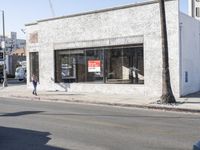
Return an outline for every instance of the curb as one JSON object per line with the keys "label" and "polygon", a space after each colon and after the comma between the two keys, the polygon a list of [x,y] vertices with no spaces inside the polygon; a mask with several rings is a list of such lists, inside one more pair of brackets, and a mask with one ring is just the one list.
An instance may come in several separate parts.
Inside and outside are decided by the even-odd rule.
{"label": "curb", "polygon": [[148,105],[132,104],[113,103],[105,102],[90,101],[84,100],[67,99],[63,100],[55,98],[48,98],[48,99],[44,97],[42,98],[38,96],[39,97],[22,96],[14,95],[10,95],[12,96],[4,96],[4,98],[8,98],[8,97],[12,98],[21,99],[25,99],[41,101],[50,102],[58,102],[67,103],[65,102],[72,103],[77,103],[94,104],[103,105],[112,106],[129,107],[138,108],[147,109],[160,110],[169,111],[178,112],[195,113],[200,113],[200,110],[198,109],[181,108],[177,108],[171,107],[168,105],[168,107],[166,106],[158,106]]}

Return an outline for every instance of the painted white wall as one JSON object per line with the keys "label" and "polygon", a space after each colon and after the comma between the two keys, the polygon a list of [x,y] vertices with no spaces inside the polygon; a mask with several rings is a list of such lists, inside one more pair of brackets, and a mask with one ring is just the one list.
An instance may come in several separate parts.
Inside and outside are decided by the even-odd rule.
{"label": "painted white wall", "polygon": [[192,8],[193,4],[192,6],[193,2],[193,0],[188,0],[188,15],[192,17],[192,10],[193,12]]}
{"label": "painted white wall", "polygon": [[[180,41],[181,47],[180,45],[181,61],[181,87],[181,95],[185,95],[191,93],[196,92],[200,90],[200,66],[199,68],[200,60],[200,22],[197,20],[182,13],[180,15]],[[185,81],[186,76],[185,75],[186,72],[188,72],[188,82]]]}
{"label": "painted white wall", "polygon": [[[114,93],[132,94],[142,96],[160,96],[162,88],[162,60],[160,24],[159,4],[156,2],[150,2],[133,5],[126,7],[115,8],[102,11],[96,11],[91,13],[87,13],[68,16],[50,20],[42,20],[35,23],[27,25],[27,48],[28,52],[39,51],[40,71],[40,88],[45,90],[49,89],[54,90],[63,90],[63,86],[67,88],[70,91]],[[138,40],[144,44],[144,78],[145,82],[144,85],[123,85],[115,84],[111,85],[107,84],[87,84],[75,83],[67,85],[68,84],[58,84],[54,83],[54,50],[61,48],[79,48],[99,46],[106,46],[138,43]],[[179,1],[166,1],[166,10],[169,46],[169,61],[171,76],[172,88],[176,96],[179,96],[179,73],[179,28],[178,24],[179,8]],[[29,35],[34,32],[38,32],[39,42],[35,44],[29,42]]]}

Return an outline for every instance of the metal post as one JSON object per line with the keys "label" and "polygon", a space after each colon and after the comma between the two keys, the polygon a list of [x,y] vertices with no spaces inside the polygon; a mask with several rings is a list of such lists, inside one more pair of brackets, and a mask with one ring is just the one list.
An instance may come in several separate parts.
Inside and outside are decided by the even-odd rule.
{"label": "metal post", "polygon": [[7,81],[6,66],[6,53],[5,38],[5,27],[4,16],[4,12],[2,9],[2,16],[3,30],[3,47],[2,45],[3,51],[3,57],[4,63],[3,70],[4,78],[3,87],[7,87],[8,86]]}

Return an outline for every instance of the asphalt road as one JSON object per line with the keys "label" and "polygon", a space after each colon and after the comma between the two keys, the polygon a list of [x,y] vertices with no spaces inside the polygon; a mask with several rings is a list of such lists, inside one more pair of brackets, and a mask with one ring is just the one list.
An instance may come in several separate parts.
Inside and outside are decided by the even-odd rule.
{"label": "asphalt road", "polygon": [[0,149],[3,150],[187,150],[192,149],[193,144],[200,140],[200,115],[196,114],[176,113],[160,111],[126,108],[93,105],[89,105],[66,103],[56,103],[22,100],[11,100],[0,98]]}

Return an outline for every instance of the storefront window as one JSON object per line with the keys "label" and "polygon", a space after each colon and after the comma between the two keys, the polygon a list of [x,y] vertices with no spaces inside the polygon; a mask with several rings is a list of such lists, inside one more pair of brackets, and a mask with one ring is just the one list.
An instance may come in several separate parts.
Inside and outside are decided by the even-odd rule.
{"label": "storefront window", "polygon": [[144,75],[143,52],[143,45],[136,46],[130,46],[112,47],[96,48],[76,50],[63,50],[55,51],[55,62],[56,60],[55,66],[56,70],[55,71],[56,82],[85,82],[96,83],[119,84],[144,84]]}
{"label": "storefront window", "polygon": [[123,78],[122,73],[123,57],[123,52],[121,48],[114,48],[112,49],[108,49],[105,51],[106,57],[105,56],[106,70],[106,78],[105,82],[108,83],[119,83],[120,80],[121,82]]}
{"label": "storefront window", "polygon": [[55,54],[55,59],[56,61],[55,66],[56,70],[55,75],[56,82],[84,82],[85,80],[85,63],[84,50],[69,50],[67,51],[56,51]]}
{"label": "storefront window", "polygon": [[33,74],[37,76],[39,81],[39,56],[38,52],[30,52],[29,57],[30,55],[30,80],[31,82],[31,78]]}
{"label": "storefront window", "polygon": [[144,74],[143,55],[143,48],[141,47],[117,47],[119,48],[114,48],[106,50],[105,52],[107,53],[105,59],[106,57],[106,61],[105,62],[107,67],[106,68],[107,74],[106,79],[106,83],[121,83],[125,84],[127,83],[140,84],[144,83]]}

